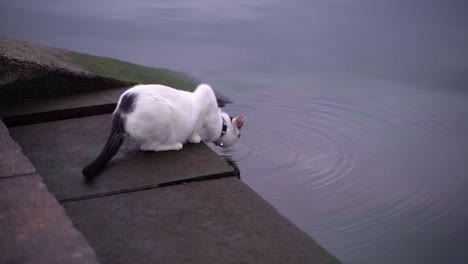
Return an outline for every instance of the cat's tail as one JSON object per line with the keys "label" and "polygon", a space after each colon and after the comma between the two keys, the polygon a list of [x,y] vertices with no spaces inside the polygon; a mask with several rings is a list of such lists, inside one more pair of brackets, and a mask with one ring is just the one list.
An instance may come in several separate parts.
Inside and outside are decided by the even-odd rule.
{"label": "cat's tail", "polygon": [[103,169],[109,160],[116,154],[123,142],[126,136],[124,128],[124,120],[122,115],[118,112],[116,112],[113,117],[113,122],[111,132],[109,137],[103,149],[96,159],[84,168],[82,172],[85,177],[89,180],[97,176],[99,172]]}

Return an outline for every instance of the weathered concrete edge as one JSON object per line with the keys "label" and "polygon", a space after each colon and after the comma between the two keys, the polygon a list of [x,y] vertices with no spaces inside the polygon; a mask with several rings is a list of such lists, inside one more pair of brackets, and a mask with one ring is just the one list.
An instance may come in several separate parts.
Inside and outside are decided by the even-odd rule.
{"label": "weathered concrete edge", "polygon": [[[0,102],[3,104],[11,104],[49,98],[66,95],[74,95],[89,91],[109,89],[119,87],[128,87],[134,84],[134,82],[128,82],[99,75],[92,73],[75,72],[65,68],[54,67],[25,60],[24,61],[5,57],[0,54]],[[8,80],[15,76],[14,81]]]}
{"label": "weathered concrete edge", "polygon": [[21,147],[9,136],[9,132],[0,119],[0,148],[1,152],[0,159],[0,179],[8,177],[26,175],[32,174],[36,172],[36,170],[27,157],[23,155]]}
{"label": "weathered concrete edge", "polygon": [[[9,104],[47,98],[53,98],[59,95],[72,95],[84,92],[100,90],[108,88],[127,87],[139,83],[158,83],[184,90],[193,91],[200,81],[189,74],[164,68],[156,68],[110,58],[80,53],[73,51],[45,46],[24,41],[0,36],[0,89],[6,96],[0,95],[0,102]],[[224,104],[233,103],[230,99],[215,89],[216,97]],[[139,72],[138,76],[130,73]],[[91,61],[94,66],[87,65]],[[94,64],[100,66],[95,69]]]}
{"label": "weathered concrete edge", "polygon": [[[18,208],[19,203],[14,202],[15,199],[23,200],[24,197],[8,197],[12,200],[4,199],[0,202],[0,209],[1,221],[7,222],[12,221],[15,225],[15,230],[20,230],[29,231],[29,239],[17,239],[25,236],[18,234],[12,234],[10,225],[0,225],[0,233],[8,236],[8,234],[17,237],[2,237],[0,245],[0,252],[2,252],[0,262],[12,260],[18,260],[18,257],[24,260],[34,260],[34,263],[71,263],[98,263],[94,250],[89,244],[86,238],[80,231],[75,228],[71,219],[67,216],[63,207],[49,191],[43,182],[42,177],[36,173],[34,166],[24,154],[19,146],[10,136],[8,130],[0,118],[0,140],[15,143],[7,147],[1,151],[5,153],[12,150],[15,154],[14,159],[20,157],[23,173],[14,173],[0,178],[0,186],[3,187],[13,183],[27,189],[25,193],[37,193],[39,187],[41,199],[44,203],[32,205],[30,207],[37,210],[43,206],[42,211],[46,208],[58,215],[53,221],[47,220],[46,225],[52,226],[52,230],[62,228],[60,232],[67,231],[63,234],[63,239],[57,240],[57,234],[46,233],[49,231],[41,232],[44,228],[39,228],[32,224],[18,222],[17,219],[10,219],[11,217],[17,218],[8,211],[22,211],[31,212],[30,208]],[[49,254],[37,255],[37,248],[30,248],[31,242],[31,238],[33,246],[40,247],[38,251],[45,252],[60,252],[55,255]],[[39,219],[20,216],[21,219],[27,219],[26,221],[36,222]],[[57,241],[44,243],[44,237],[49,237]],[[62,245],[66,239],[67,245],[60,249],[55,248],[58,245]],[[21,249],[20,252],[9,252],[6,248],[13,249]],[[32,233],[30,228],[35,228]],[[5,209],[7,215],[3,215]],[[3,165],[0,170],[3,171]],[[22,224],[25,226],[17,226]]]}

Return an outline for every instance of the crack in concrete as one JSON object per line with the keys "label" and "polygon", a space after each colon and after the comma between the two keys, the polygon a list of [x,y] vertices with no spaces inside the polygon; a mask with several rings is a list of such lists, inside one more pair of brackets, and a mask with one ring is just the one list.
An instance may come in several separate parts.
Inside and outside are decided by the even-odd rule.
{"label": "crack in concrete", "polygon": [[201,182],[206,181],[213,180],[230,177],[236,177],[240,179],[240,173],[238,169],[234,167],[234,171],[221,173],[217,174],[206,175],[197,177],[178,180],[161,183],[157,184],[153,184],[141,186],[108,192],[104,192],[102,193],[76,197],[61,199],[57,200],[61,203],[66,203],[98,198],[103,197],[116,195],[135,192],[139,191],[143,191],[152,189],[169,187],[174,186],[197,182]]}

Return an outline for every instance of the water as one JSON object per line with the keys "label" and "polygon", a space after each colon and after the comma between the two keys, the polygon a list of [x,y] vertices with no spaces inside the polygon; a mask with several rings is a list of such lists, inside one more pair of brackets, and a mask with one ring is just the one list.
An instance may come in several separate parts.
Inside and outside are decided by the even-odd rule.
{"label": "water", "polygon": [[238,145],[231,149],[217,151],[236,160],[240,168],[242,179],[286,216],[345,263],[468,263],[468,51],[468,5],[462,0],[395,0],[361,0],[227,1],[132,1],[85,1],[73,2],[18,0],[0,4],[0,34],[49,45],[156,66],[162,66],[189,72],[223,92],[235,101],[227,110],[247,115],[247,122]]}

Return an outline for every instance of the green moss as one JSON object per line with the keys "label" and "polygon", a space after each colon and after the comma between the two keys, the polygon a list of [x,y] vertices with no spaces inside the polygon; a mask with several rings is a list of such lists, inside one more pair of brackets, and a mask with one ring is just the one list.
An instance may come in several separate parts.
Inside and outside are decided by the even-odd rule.
{"label": "green moss", "polygon": [[116,79],[132,83],[149,84],[151,83],[167,85],[179,89],[193,91],[196,86],[199,82],[194,78],[184,73],[165,69],[147,67],[110,58],[100,57],[77,53],[69,53],[62,58],[63,60],[76,66],[102,76]]}
{"label": "green moss", "polygon": [[317,243],[316,242],[317,248],[321,254],[327,257],[326,263],[333,264],[341,264],[340,260],[333,255],[325,249],[320,245]]}

